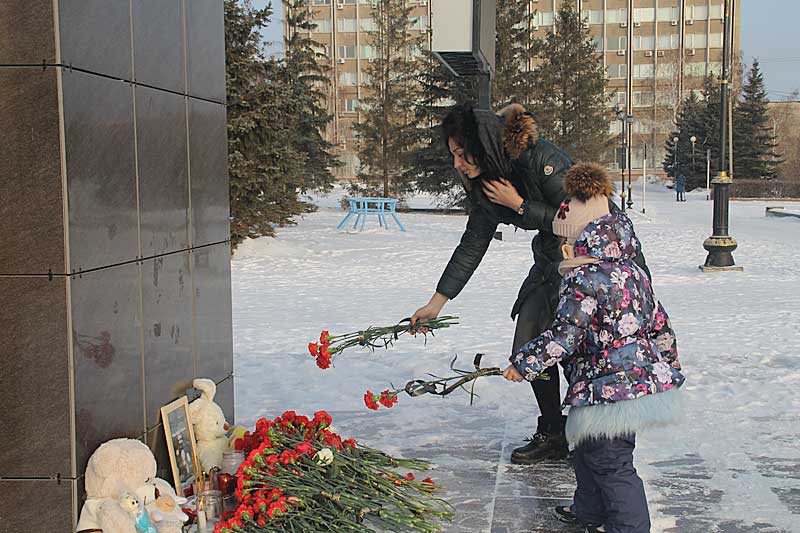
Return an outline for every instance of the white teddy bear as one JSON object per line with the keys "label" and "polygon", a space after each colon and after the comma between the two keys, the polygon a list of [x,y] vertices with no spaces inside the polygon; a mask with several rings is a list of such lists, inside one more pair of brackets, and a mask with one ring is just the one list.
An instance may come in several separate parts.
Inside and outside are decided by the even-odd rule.
{"label": "white teddy bear", "polygon": [[203,472],[209,472],[212,468],[221,466],[224,452],[230,451],[228,444],[227,434],[228,428],[223,411],[213,400],[216,393],[216,385],[211,379],[198,378],[193,381],[193,387],[201,391],[201,396],[189,404],[190,414],[192,421],[197,448],[197,453]]}
{"label": "white teddy bear", "polygon": [[86,499],[78,522],[77,531],[98,529],[106,533],[137,533],[134,517],[121,504],[124,494],[135,495],[138,500],[143,503],[159,533],[180,533],[182,524],[187,518],[185,514],[170,516],[168,520],[158,520],[154,511],[157,507],[158,500],[171,499],[175,504],[187,502],[182,498],[178,498],[169,483],[156,477],[157,465],[151,450],[140,440],[120,438],[111,440],[101,445],[91,456],[86,467],[85,479]]}

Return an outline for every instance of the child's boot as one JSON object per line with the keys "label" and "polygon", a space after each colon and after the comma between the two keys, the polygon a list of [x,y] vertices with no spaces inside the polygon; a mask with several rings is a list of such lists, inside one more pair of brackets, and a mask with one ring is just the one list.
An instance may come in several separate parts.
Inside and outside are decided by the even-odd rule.
{"label": "child's boot", "polygon": [[513,450],[511,456],[511,462],[515,464],[533,464],[548,460],[558,460],[566,458],[568,454],[568,446],[564,431],[566,420],[566,416],[560,416],[558,420],[552,423],[547,423],[539,416],[537,431],[526,445]]}

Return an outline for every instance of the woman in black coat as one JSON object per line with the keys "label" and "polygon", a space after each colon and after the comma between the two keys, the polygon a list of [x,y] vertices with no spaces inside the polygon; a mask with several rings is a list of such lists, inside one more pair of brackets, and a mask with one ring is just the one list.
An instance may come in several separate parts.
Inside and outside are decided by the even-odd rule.
{"label": "woman in black coat", "polygon": [[[412,323],[438,316],[445,303],[460,293],[480,263],[489,246],[498,224],[503,223],[538,232],[532,241],[533,265],[522,285],[510,315],[517,320],[511,353],[552,325],[557,304],[560,277],[556,269],[561,259],[559,239],[552,234],[552,222],[566,196],[563,187],[563,176],[573,163],[566,153],[549,141],[540,138],[534,117],[518,104],[511,104],[497,115],[491,111],[475,109],[468,103],[453,107],[442,123],[444,139],[454,159],[454,167],[461,172],[471,207],[465,231],[442,275],[432,299],[412,315]],[[564,430],[565,419],[561,414],[558,366],[551,366],[546,372],[549,379],[531,382],[541,415],[536,432],[528,444],[512,451],[511,463],[526,464],[565,457],[568,450]]]}

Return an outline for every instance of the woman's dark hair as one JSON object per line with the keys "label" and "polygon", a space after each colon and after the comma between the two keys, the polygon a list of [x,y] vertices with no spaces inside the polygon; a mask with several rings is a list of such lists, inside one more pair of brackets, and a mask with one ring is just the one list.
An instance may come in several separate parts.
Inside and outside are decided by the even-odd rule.
{"label": "woman's dark hair", "polygon": [[466,160],[484,170],[485,150],[478,136],[478,130],[472,103],[467,102],[453,106],[444,118],[441,127],[442,139],[448,153],[450,152],[449,139],[453,138],[458,145],[464,149]]}

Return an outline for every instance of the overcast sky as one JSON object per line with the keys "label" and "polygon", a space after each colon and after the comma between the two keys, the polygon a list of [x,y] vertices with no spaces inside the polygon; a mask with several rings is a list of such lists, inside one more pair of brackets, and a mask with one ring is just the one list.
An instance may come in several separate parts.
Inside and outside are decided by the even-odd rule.
{"label": "overcast sky", "polygon": [[[783,100],[794,88],[800,88],[800,35],[798,31],[798,21],[800,21],[800,0],[741,0],[741,35],[740,42],[745,62],[749,65],[754,57],[759,58],[771,100]],[[280,0],[273,0],[275,12],[271,23],[263,35],[265,41],[273,43],[267,46],[268,53],[278,53],[282,50],[281,5]],[[258,7],[266,5],[270,0],[253,0],[254,5]]]}

